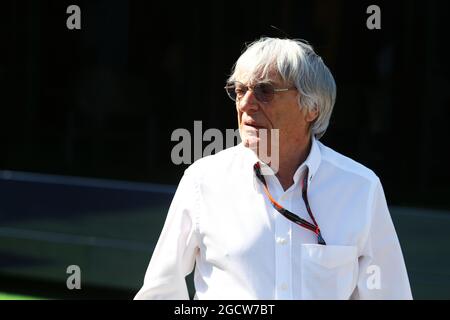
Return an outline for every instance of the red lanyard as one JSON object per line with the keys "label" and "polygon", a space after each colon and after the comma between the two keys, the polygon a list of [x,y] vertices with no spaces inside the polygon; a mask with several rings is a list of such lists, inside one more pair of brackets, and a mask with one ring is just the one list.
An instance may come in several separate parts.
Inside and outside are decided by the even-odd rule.
{"label": "red lanyard", "polygon": [[321,234],[320,229],[315,219],[311,210],[307,196],[308,168],[307,169],[303,180],[302,189],[302,197],[304,201],[307,211],[313,222],[313,224],[301,218],[295,214],[284,208],[274,200],[270,193],[266,182],[264,177],[261,173],[260,162],[256,162],[254,166],[254,171],[256,175],[263,185],[264,186],[264,190],[267,196],[275,209],[288,219],[300,226],[309,230],[313,232],[317,235],[318,243],[322,245],[327,245],[326,244]]}

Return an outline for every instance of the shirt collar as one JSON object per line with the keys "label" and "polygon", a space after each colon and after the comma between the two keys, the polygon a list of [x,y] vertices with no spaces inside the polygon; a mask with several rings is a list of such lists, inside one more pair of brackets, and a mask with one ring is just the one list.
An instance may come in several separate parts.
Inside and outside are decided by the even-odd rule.
{"label": "shirt collar", "polygon": [[318,169],[320,165],[321,159],[321,155],[319,146],[317,141],[313,134],[311,140],[311,147],[310,152],[307,158],[302,165],[301,164],[294,175],[294,182],[296,183],[301,176],[301,172],[302,173],[304,168],[308,166],[308,183],[310,183],[317,172]]}
{"label": "shirt collar", "polygon": [[[295,184],[301,178],[306,167],[308,168],[308,182],[311,182],[316,173],[320,165],[321,159],[321,154],[318,142],[312,134],[311,143],[311,148],[308,156],[306,160],[299,166],[294,175],[293,179]],[[253,166],[256,162],[260,162],[262,166],[268,166],[261,162],[254,151],[249,148],[244,146],[242,142],[238,145],[243,151],[244,155],[245,167],[249,166],[249,170],[253,171]]]}

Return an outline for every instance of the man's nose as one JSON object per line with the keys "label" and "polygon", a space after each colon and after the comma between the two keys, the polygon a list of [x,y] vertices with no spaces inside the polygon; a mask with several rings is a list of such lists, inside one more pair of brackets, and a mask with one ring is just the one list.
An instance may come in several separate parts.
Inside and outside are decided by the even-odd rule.
{"label": "man's nose", "polygon": [[237,105],[238,109],[242,112],[256,111],[258,108],[258,101],[255,96],[253,91],[251,90],[247,90],[247,91],[243,97],[238,101]]}

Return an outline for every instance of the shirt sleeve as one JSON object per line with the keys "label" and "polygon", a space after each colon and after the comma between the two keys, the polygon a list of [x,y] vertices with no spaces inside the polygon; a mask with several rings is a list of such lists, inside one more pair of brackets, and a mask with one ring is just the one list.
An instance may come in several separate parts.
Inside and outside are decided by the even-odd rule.
{"label": "shirt sleeve", "polygon": [[352,299],[391,300],[407,300],[412,299],[412,295],[408,276],[401,248],[388,208],[382,186],[378,178],[373,193],[373,199],[369,208],[369,214],[371,218],[368,235],[363,249],[359,258],[359,274],[357,286],[351,297]]}
{"label": "shirt sleeve", "polygon": [[185,277],[192,272],[198,247],[197,221],[196,217],[198,188],[192,175],[188,169],[185,173],[180,182],[169,209],[162,232],[161,233],[145,275],[143,286],[133,299],[138,300],[161,300],[166,299],[181,300],[185,300],[189,299],[188,289],[186,284]]}

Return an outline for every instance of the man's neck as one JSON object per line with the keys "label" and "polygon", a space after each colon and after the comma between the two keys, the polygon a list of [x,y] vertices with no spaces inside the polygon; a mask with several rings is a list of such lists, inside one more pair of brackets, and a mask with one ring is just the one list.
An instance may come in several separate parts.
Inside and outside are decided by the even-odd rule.
{"label": "man's neck", "polygon": [[310,152],[311,146],[311,137],[305,137],[304,141],[300,141],[296,147],[286,147],[280,146],[279,163],[279,169],[276,175],[278,179],[284,190],[287,190],[294,182],[293,178],[295,173],[298,168],[307,158]]}

